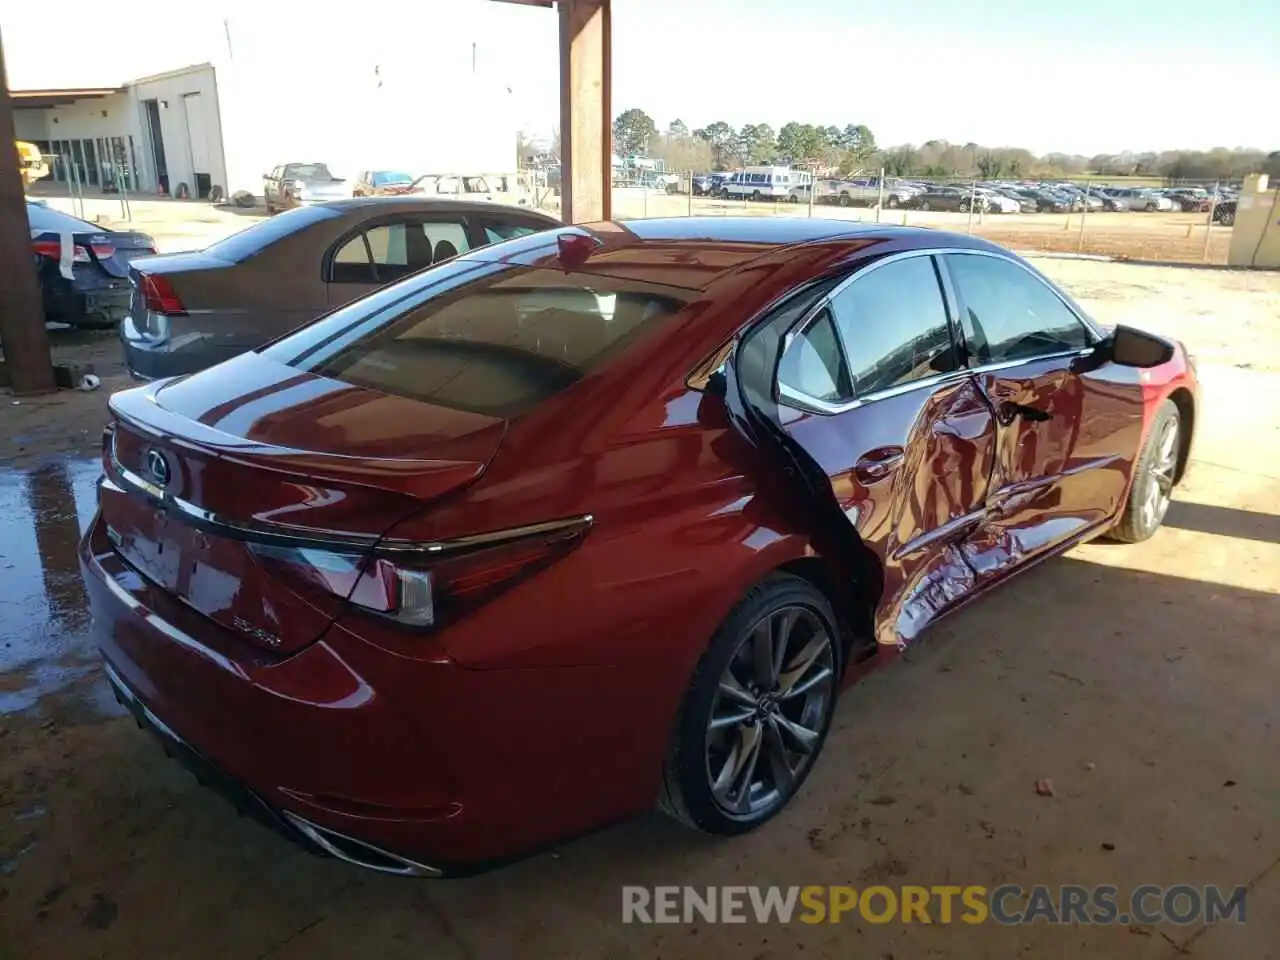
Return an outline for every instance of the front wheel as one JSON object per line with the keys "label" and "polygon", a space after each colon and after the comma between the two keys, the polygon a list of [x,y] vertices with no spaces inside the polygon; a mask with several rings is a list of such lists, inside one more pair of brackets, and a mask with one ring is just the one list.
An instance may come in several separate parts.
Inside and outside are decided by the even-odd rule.
{"label": "front wheel", "polygon": [[886,204],[889,209],[895,209],[899,207],[899,198],[891,194],[886,200]]}
{"label": "front wheel", "polygon": [[1135,543],[1148,539],[1159,529],[1167,512],[1177,474],[1181,443],[1181,428],[1179,411],[1172,401],[1166,400],[1157,411],[1134,466],[1134,474],[1125,508],[1120,520],[1110,533],[1111,538],[1122,542]]}
{"label": "front wheel", "polygon": [[929,211],[931,208],[929,201],[921,201],[919,205],[919,209],[923,211]]}
{"label": "front wheel", "polygon": [[826,597],[808,581],[789,575],[773,575],[751,589],[720,626],[696,668],[679,713],[664,766],[664,781],[659,803],[665,812],[692,828],[719,835],[742,834],[761,825],[785,807],[809,775],[827,737],[837,697],[841,664],[836,618]]}

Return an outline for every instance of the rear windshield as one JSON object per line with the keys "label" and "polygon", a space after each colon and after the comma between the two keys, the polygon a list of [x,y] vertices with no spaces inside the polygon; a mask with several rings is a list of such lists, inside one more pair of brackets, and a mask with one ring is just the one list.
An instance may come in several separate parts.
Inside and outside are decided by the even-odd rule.
{"label": "rear windshield", "polygon": [[27,212],[30,229],[63,233],[68,232],[72,233],[81,232],[100,233],[104,232],[102,227],[35,203],[27,202]]}
{"label": "rear windshield", "polygon": [[336,179],[325,164],[308,163],[306,164],[291,164],[286,167],[285,177],[307,181],[332,180]]}
{"label": "rear windshield", "polygon": [[321,221],[339,216],[338,212],[318,206],[298,207],[255,224],[207,247],[204,252],[228,263],[239,263],[285,237]]}
{"label": "rear windshield", "polygon": [[[502,418],[516,417],[569,387],[685,306],[692,292],[636,281],[460,259],[426,272],[340,310],[265,349],[266,357],[325,377],[450,408]],[[424,292],[387,303],[394,289],[425,285]]]}

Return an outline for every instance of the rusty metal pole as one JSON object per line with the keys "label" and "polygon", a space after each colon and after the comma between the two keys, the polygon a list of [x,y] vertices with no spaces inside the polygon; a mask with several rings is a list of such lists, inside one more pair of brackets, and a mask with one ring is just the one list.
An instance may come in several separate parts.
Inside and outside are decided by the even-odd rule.
{"label": "rusty metal pole", "polygon": [[26,395],[56,391],[56,383],[37,276],[33,263],[24,187],[17,150],[13,103],[9,93],[3,55],[3,40],[0,36],[0,339],[10,384],[15,394]]}

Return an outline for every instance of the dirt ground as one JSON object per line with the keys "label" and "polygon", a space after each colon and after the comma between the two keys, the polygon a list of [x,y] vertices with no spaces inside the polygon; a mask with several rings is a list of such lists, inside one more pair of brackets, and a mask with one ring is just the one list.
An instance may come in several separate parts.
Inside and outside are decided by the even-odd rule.
{"label": "dirt ground", "polygon": [[[799,798],[769,826],[747,837],[722,842],[690,835],[655,814],[478,879],[440,883],[390,880],[296,852],[201,789],[128,720],[103,713],[100,679],[89,669],[26,709],[0,713],[0,960],[66,957],[315,960],[319,958],[750,958],[1073,958],[1280,958],[1280,749],[1277,745],[1280,605],[1280,276],[1045,259],[1039,263],[1105,322],[1128,322],[1178,335],[1198,357],[1205,389],[1194,464],[1159,536],[1139,546],[1091,544],[1027,573],[1010,586],[941,624],[907,657],[845,691],[824,756]],[[871,884],[1115,884],[1123,893],[1145,883],[1248,885],[1246,923],[1205,926],[879,925],[848,917],[842,925],[623,925],[622,885]],[[105,390],[4,406],[0,461],[27,470],[55,453],[95,448]],[[68,337],[57,348],[111,361],[111,339]],[[42,661],[32,659],[0,676],[0,697],[31,682]],[[0,568],[20,567],[24,558],[5,554],[20,539],[2,529]],[[84,628],[70,615],[61,629],[51,617],[41,636]],[[1050,777],[1055,796],[1037,796],[1033,783]]]}

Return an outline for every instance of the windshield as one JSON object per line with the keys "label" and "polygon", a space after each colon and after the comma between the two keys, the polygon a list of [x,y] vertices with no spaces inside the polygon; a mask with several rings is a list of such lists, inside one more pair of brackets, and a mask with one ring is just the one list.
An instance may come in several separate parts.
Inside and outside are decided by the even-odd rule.
{"label": "windshield", "polygon": [[398,172],[376,172],[373,176],[373,185],[378,186],[405,184],[412,183],[413,179],[409,174]]}
{"label": "windshield", "polygon": [[286,168],[286,178],[307,181],[337,180],[325,164],[308,163],[310,164],[291,164]]}
{"label": "windshield", "polygon": [[[505,418],[516,417],[570,386],[633,343],[639,336],[683,309],[691,293],[637,281],[460,259],[393,286],[367,301],[358,301],[265,349],[264,356],[309,372],[362,387],[465,411]],[[386,303],[399,287],[401,301]]]}

